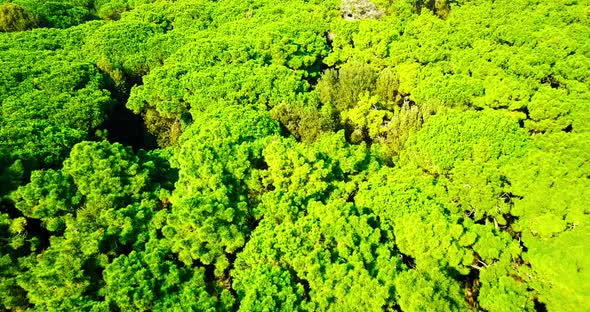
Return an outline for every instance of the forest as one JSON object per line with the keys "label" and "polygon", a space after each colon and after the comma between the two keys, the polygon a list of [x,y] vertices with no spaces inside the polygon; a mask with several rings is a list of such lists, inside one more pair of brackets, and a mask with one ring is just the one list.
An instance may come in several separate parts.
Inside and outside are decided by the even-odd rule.
{"label": "forest", "polygon": [[590,0],[0,0],[0,311],[560,311],[583,311],[590,307]]}

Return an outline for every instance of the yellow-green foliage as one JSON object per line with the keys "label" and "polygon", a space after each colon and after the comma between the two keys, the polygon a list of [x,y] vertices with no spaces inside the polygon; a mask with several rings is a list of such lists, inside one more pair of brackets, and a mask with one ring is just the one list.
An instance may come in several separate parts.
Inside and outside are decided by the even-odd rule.
{"label": "yellow-green foliage", "polygon": [[37,21],[33,15],[22,7],[16,4],[10,3],[0,4],[0,32],[9,32],[29,30],[37,25]]}

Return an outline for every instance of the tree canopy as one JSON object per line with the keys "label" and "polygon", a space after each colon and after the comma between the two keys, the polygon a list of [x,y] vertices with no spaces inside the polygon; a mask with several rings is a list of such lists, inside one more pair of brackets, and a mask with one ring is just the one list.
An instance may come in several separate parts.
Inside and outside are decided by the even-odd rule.
{"label": "tree canopy", "polygon": [[579,311],[590,304],[590,143],[590,4],[589,0],[435,0],[285,0],[218,0],[0,0],[0,310],[26,311]]}

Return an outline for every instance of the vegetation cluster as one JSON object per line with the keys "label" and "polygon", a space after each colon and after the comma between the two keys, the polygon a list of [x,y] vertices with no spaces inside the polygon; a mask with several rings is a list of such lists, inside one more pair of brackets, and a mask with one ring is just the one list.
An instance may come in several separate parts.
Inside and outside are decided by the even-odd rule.
{"label": "vegetation cluster", "polygon": [[581,311],[590,303],[590,0],[344,0],[50,0],[0,0],[0,310],[22,311]]}

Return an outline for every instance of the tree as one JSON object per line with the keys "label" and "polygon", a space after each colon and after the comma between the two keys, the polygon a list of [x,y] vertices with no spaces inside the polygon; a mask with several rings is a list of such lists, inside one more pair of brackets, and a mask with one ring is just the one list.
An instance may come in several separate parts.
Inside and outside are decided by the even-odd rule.
{"label": "tree", "polygon": [[265,175],[265,162],[262,156],[262,149],[279,131],[278,126],[266,113],[242,107],[231,106],[202,113],[180,138],[180,148],[175,157],[176,165],[179,170],[179,178],[171,200],[172,204],[171,213],[167,219],[167,224],[163,231],[165,236],[171,243],[171,247],[185,265],[191,265],[194,261],[215,266],[215,275],[221,277],[229,266],[228,257],[243,247],[254,223],[262,216],[255,206],[264,190],[261,180]]}
{"label": "tree", "polygon": [[[130,148],[126,148],[119,144],[104,142],[83,142],[75,145],[61,170],[34,171],[30,183],[19,188],[12,196],[16,207],[30,220],[41,219],[43,226],[53,234],[40,254],[20,258],[25,271],[16,278],[18,285],[27,292],[27,299],[39,308],[54,309],[105,308],[104,288],[106,280],[101,279],[103,270],[107,270],[113,259],[131,251],[143,252],[145,246],[149,240],[162,225],[162,216],[165,212],[163,202],[167,201],[171,184],[166,181],[171,174],[166,167],[166,162],[153,153],[135,155]],[[40,233],[49,238],[49,233]]]}
{"label": "tree", "polygon": [[21,31],[28,30],[36,26],[37,22],[32,14],[19,5],[11,3],[5,3],[0,5],[0,31],[5,32]]}

